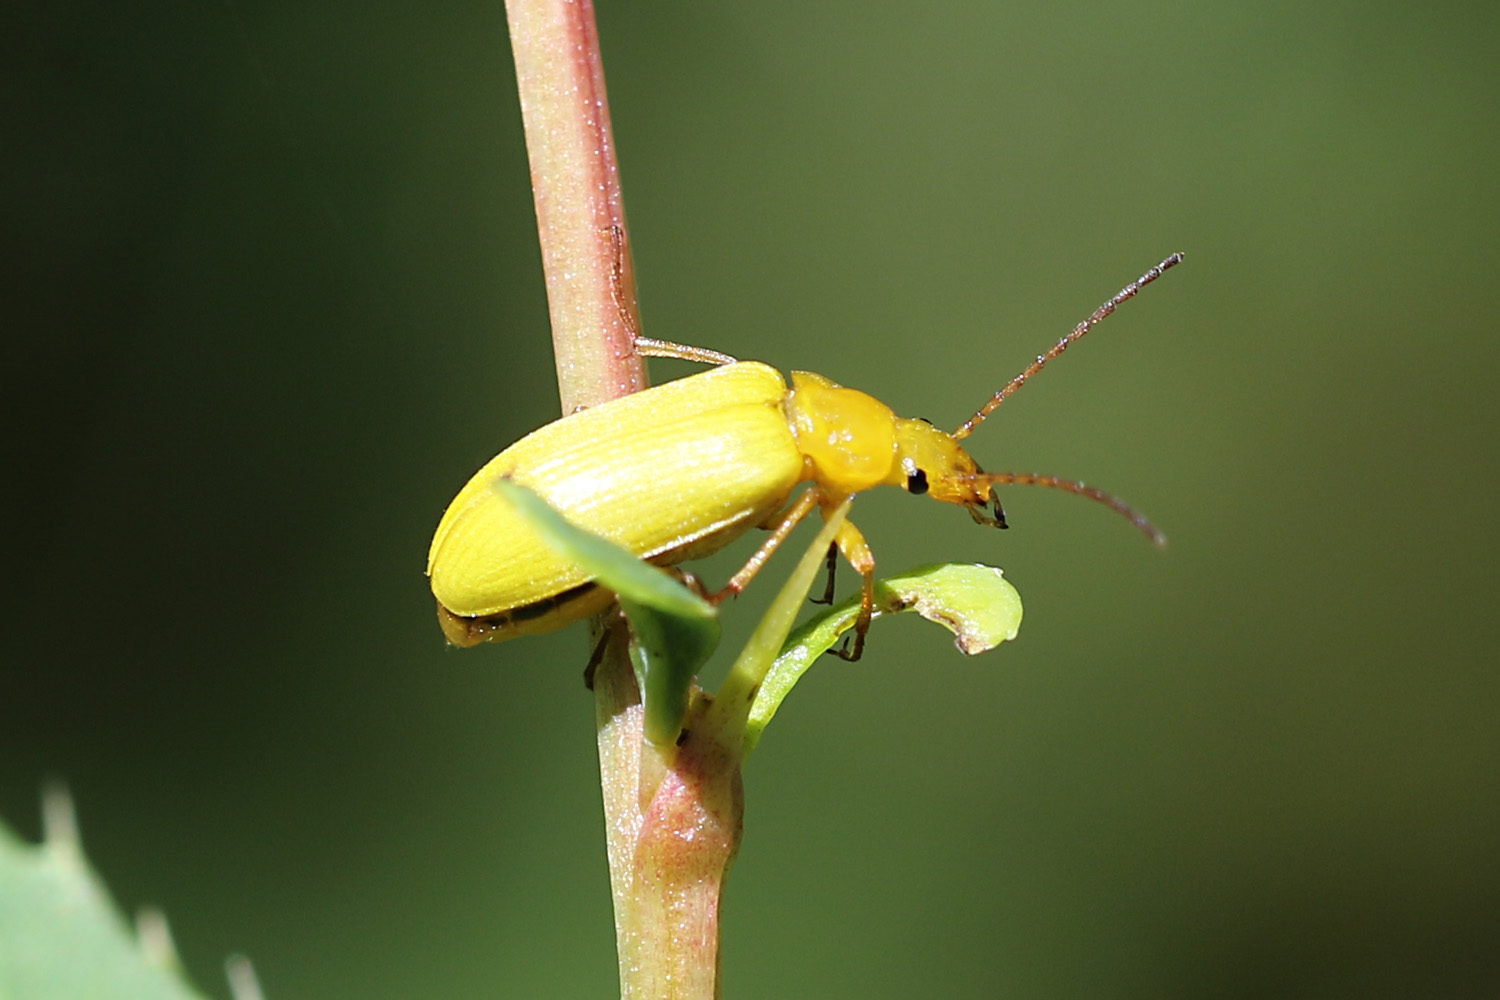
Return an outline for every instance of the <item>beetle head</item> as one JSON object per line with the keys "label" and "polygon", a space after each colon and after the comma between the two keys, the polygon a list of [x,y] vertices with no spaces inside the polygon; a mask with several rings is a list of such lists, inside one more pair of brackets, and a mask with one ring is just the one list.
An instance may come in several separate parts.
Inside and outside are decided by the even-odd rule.
{"label": "beetle head", "polygon": [[895,424],[897,484],[915,494],[927,494],[940,501],[985,510],[992,496],[991,485],[974,460],[953,437],[921,419],[896,419]]}

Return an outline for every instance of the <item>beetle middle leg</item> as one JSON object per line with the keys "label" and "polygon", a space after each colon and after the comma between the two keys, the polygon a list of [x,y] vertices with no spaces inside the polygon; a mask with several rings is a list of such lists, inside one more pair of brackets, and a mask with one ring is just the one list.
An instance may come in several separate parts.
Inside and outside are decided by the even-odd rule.
{"label": "beetle middle leg", "polygon": [[[855,634],[852,645],[833,651],[844,660],[853,661],[861,658],[865,637],[873,618],[874,600],[874,557],[859,529],[846,520],[839,528],[829,551],[830,577],[827,599],[831,603],[832,569],[838,554],[842,554],[863,578],[861,606],[855,625]],[[794,503],[767,525],[771,531],[770,536],[721,590],[708,599],[716,605],[744,589],[801,520],[819,506],[828,512],[840,505],[818,488],[809,489]]]}
{"label": "beetle middle leg", "polygon": [[839,551],[837,542],[830,543],[826,557],[826,581],[824,595],[820,598],[810,598],[810,603],[832,605],[835,594],[836,568]]}
{"label": "beetle middle leg", "polygon": [[835,541],[836,548],[863,578],[860,610],[855,623],[852,647],[847,639],[844,645],[833,652],[846,661],[855,661],[861,658],[866,636],[873,618],[874,603],[875,559],[861,532],[852,523],[845,521],[838,530]]}
{"label": "beetle middle leg", "polygon": [[815,487],[804,492],[800,498],[767,525],[772,533],[742,567],[732,576],[723,589],[708,599],[716,605],[744,590],[770,557],[785,540],[798,523],[819,506],[820,494]]}

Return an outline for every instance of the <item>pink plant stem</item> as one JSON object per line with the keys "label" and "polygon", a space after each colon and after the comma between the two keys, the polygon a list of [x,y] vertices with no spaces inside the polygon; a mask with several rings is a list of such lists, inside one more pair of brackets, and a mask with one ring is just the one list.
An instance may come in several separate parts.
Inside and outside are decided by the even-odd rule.
{"label": "pink plant stem", "polygon": [[[543,257],[563,413],[645,388],[645,366],[633,348],[633,330],[639,330],[633,275],[592,0],[506,0]],[[639,691],[622,643],[614,642],[595,674],[596,714],[608,852],[615,908],[622,1000],[711,1000],[718,995],[719,900],[723,879],[738,847],[742,809],[739,739],[725,743],[706,726],[680,747],[657,748],[644,741]]]}
{"label": "pink plant stem", "polygon": [[[546,281],[563,413],[645,388],[647,381],[643,362],[635,352],[626,313],[638,328],[632,265],[592,0],[507,0],[507,13],[516,67]],[[617,255],[615,233],[625,242]],[[614,275],[618,255],[621,274],[617,284]]]}
{"label": "pink plant stem", "polygon": [[622,968],[622,995],[643,1000],[708,1000],[718,997],[720,903],[724,881],[739,844],[742,828],[741,737],[727,744],[711,726],[691,729],[651,799],[637,839],[629,929],[639,937],[628,944],[637,961],[630,968]]}

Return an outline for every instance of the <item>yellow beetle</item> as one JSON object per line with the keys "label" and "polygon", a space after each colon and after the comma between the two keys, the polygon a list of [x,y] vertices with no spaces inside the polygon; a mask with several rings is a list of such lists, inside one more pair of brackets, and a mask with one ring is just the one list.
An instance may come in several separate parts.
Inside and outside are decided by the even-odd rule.
{"label": "yellow beetle", "polygon": [[[459,647],[550,631],[603,610],[614,596],[593,583],[587,571],[555,554],[491,487],[503,475],[531,489],[574,522],[659,565],[671,565],[717,551],[754,526],[769,528],[772,534],[715,598],[739,593],[800,520],[817,507],[828,513],[850,496],[878,485],[892,485],[966,507],[978,523],[1006,527],[994,484],[1011,483],[1050,486],[1099,500],[1130,518],[1156,542],[1162,538],[1143,517],[1109,495],[1080,483],[1031,474],[985,473],[958,443],[1018,387],[1137,291],[1182,258],[1176,253],[1121,291],[1012,381],[951,435],[922,420],[899,418],[879,400],[815,374],[794,371],[790,390],[777,370],[758,362],[735,362],[626,396],[547,424],[506,449],[476,473],[445,511],[429,549],[427,569],[445,636]],[[847,520],[836,536],[835,547],[863,577],[863,604],[850,659],[859,657],[873,605],[874,558],[860,531]],[[787,503],[801,482],[812,484],[797,500]]]}

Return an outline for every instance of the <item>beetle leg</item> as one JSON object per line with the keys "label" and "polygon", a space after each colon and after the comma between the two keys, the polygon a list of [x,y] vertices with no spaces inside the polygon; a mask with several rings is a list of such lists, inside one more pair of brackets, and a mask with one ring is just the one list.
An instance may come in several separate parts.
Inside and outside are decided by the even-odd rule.
{"label": "beetle leg", "polygon": [[749,559],[739,571],[734,574],[723,589],[709,598],[712,603],[717,605],[729,597],[737,595],[744,589],[774,552],[782,544],[799,522],[818,506],[821,494],[816,488],[810,488],[769,526],[772,533]]}
{"label": "beetle leg", "polygon": [[[845,521],[840,527],[830,548],[830,567],[834,564],[837,554],[841,554],[863,578],[861,605],[851,649],[847,646],[835,652],[842,658],[853,662],[861,657],[865,638],[873,618],[874,600],[874,557],[863,535],[852,523]],[[817,488],[813,486],[769,525],[772,534],[718,593],[709,598],[714,605],[741,592],[801,520],[817,506],[830,511],[837,506]]]}
{"label": "beetle leg", "polygon": [[583,672],[583,677],[585,688],[592,691],[594,687],[594,677],[598,667],[602,663],[606,649],[613,636],[613,626],[602,630]]}
{"label": "beetle leg", "polygon": [[615,223],[607,227],[613,248],[613,257],[611,269],[611,294],[622,322],[630,336],[632,343],[640,339],[637,313],[634,294],[627,295],[625,288],[625,233],[622,225]]}
{"label": "beetle leg", "polygon": [[662,357],[707,364],[722,365],[735,363],[737,359],[717,351],[643,337],[640,332],[636,315],[626,304],[634,298],[625,293],[625,235],[622,225],[613,224],[608,227],[613,249],[613,260],[611,270],[611,293],[623,323],[631,337],[634,351],[644,357]]}
{"label": "beetle leg", "polygon": [[629,622],[617,603],[605,616],[596,620],[599,636],[584,670],[583,678],[586,689],[593,691],[596,669],[601,665],[612,641],[619,639],[629,641]]}
{"label": "beetle leg", "polygon": [[846,520],[837,532],[835,544],[844,557],[863,578],[860,611],[854,627],[854,636],[851,649],[847,639],[844,646],[834,652],[841,658],[851,662],[860,659],[866,636],[873,617],[874,603],[875,559],[861,532],[851,523]]}
{"label": "beetle leg", "polygon": [[835,542],[830,544],[826,558],[826,567],[827,575],[824,595],[820,598],[810,598],[810,603],[832,605],[835,592],[835,582],[838,551],[838,546]]}
{"label": "beetle leg", "polygon": [[643,356],[667,358],[714,365],[723,365],[736,363],[737,359],[726,354],[708,349],[637,336],[634,341],[635,351]]}
{"label": "beetle leg", "polygon": [[672,567],[668,570],[678,578],[681,583],[696,595],[705,599],[710,597],[702,581],[693,573],[678,567]]}

